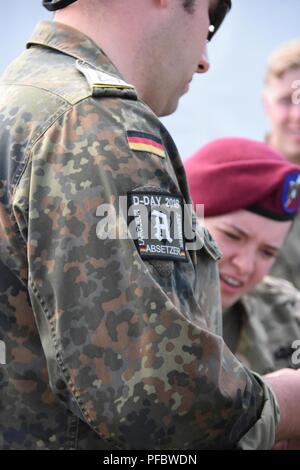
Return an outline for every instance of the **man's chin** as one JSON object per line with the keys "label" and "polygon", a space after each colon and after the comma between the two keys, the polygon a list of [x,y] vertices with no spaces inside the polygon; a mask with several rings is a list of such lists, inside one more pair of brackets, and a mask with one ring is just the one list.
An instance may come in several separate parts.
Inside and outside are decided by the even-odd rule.
{"label": "man's chin", "polygon": [[177,110],[178,106],[179,99],[176,100],[178,101],[171,103],[170,103],[162,110],[158,113],[159,118],[160,117],[164,117],[168,116],[172,114]]}

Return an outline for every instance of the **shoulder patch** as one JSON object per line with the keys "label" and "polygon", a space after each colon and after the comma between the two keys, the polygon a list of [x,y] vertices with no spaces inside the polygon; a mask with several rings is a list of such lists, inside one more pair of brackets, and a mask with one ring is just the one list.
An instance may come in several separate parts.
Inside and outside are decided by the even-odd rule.
{"label": "shoulder patch", "polygon": [[[80,60],[76,60],[76,66],[77,70],[83,74],[87,81],[92,91],[92,95],[96,97],[111,94],[118,96],[124,96],[130,98],[137,99],[137,94],[134,86],[127,83],[123,80],[116,76],[106,72],[97,69],[93,67],[89,64]],[[119,95],[121,91],[122,95]]]}
{"label": "shoulder patch", "polygon": [[144,152],[151,153],[160,157],[165,158],[166,156],[166,152],[164,148],[162,140],[158,137],[154,135],[148,133],[137,131],[131,130],[133,131],[127,131],[127,137],[129,146],[131,150]]}
{"label": "shoulder patch", "polygon": [[183,218],[184,214],[183,199],[180,194],[173,194],[165,192],[137,191],[128,192],[128,213],[130,217],[130,231],[135,242],[140,255],[143,260],[159,260],[182,261],[187,262],[187,258],[184,233],[184,223]]}

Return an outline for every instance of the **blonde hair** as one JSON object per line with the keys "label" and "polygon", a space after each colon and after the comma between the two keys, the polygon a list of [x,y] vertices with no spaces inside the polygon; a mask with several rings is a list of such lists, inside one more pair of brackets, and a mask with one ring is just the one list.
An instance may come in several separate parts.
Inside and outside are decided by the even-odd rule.
{"label": "blonde hair", "polygon": [[266,74],[266,84],[268,84],[271,78],[281,78],[285,72],[299,68],[300,68],[300,39],[291,42],[282,46],[274,51],[270,56],[268,60]]}

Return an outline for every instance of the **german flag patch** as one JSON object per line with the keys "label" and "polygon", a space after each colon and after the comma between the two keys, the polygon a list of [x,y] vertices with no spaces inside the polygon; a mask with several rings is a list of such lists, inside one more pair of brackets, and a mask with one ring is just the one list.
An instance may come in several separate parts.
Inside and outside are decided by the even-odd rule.
{"label": "german flag patch", "polygon": [[131,150],[151,153],[158,156],[162,158],[166,158],[166,153],[162,142],[160,138],[148,133],[137,131],[127,131],[127,135],[129,146]]}

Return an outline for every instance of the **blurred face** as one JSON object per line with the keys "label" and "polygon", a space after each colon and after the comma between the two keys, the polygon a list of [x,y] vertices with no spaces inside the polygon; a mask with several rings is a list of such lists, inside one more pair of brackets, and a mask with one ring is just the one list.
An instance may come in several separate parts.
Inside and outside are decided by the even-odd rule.
{"label": "blurred face", "polygon": [[142,97],[152,108],[160,116],[171,114],[177,107],[179,98],[188,91],[190,83],[195,73],[205,73],[209,67],[206,45],[210,23],[208,14],[213,11],[219,0],[196,0],[192,13],[184,9],[182,0],[165,1],[168,6],[160,12],[160,24],[151,40],[151,53],[149,50],[149,58],[152,64],[151,71],[151,86],[148,91],[148,96]]}
{"label": "blurred face", "polygon": [[221,292],[223,310],[234,304],[242,295],[248,292],[268,273],[291,226],[291,222],[281,222],[272,220],[245,210],[241,210],[229,214],[205,219],[205,224],[217,242],[223,254],[219,264]]}
{"label": "blurred face", "polygon": [[266,112],[271,124],[271,140],[270,144],[277,150],[283,153],[287,159],[295,163],[300,163],[300,104],[293,104],[292,100],[292,96],[295,90],[292,86],[295,81],[300,79],[300,68],[288,71],[280,78],[271,78],[264,95],[264,103]]}

